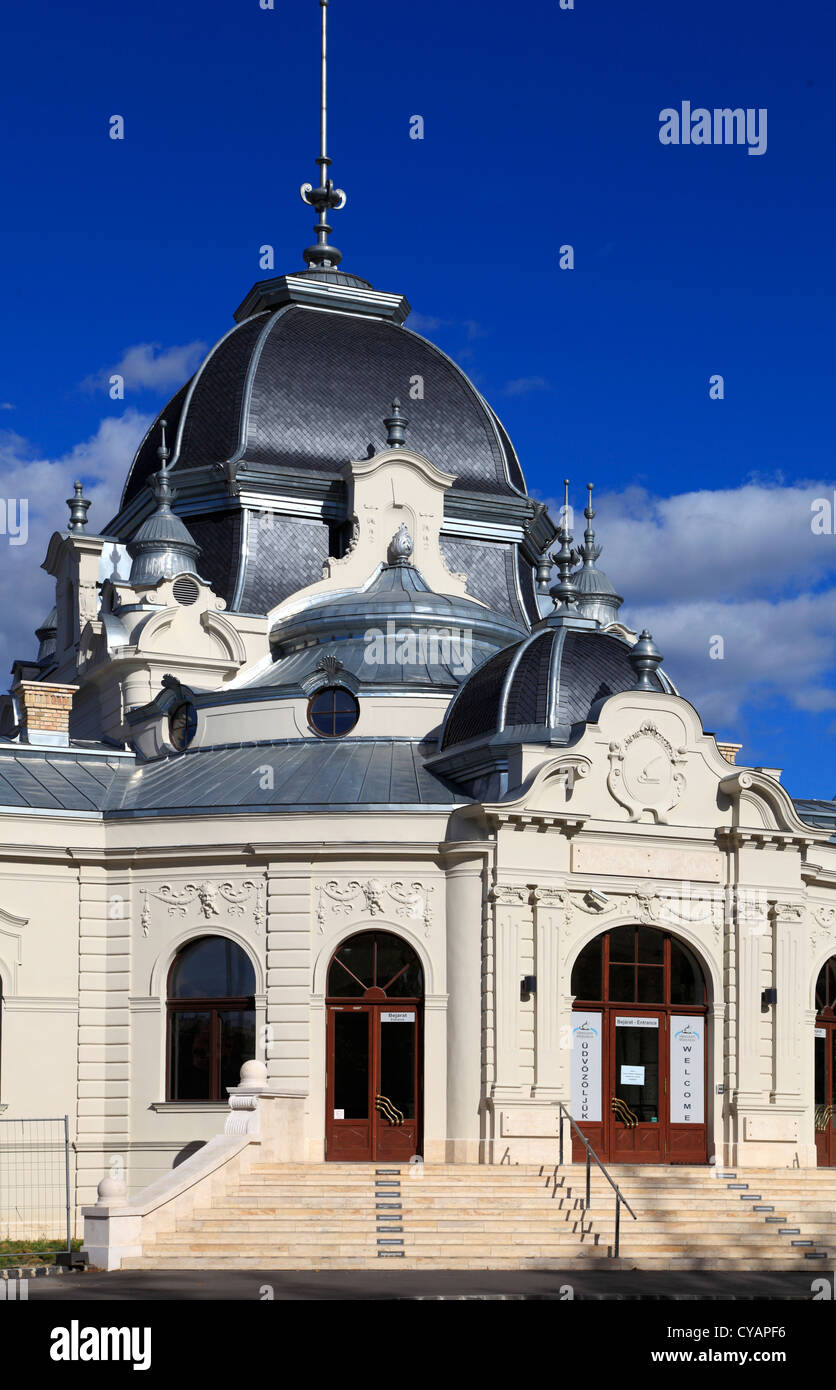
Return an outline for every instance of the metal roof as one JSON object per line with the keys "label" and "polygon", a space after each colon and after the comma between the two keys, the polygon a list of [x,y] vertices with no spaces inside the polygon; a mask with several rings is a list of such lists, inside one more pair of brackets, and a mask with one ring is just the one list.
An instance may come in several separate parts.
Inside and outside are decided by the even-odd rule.
{"label": "metal roof", "polygon": [[191,750],[170,758],[141,764],[126,756],[120,759],[94,758],[81,753],[40,750],[0,751],[0,809],[61,813],[98,813],[110,818],[172,814],[195,814],[230,811],[449,808],[463,801],[445,783],[425,769],[418,742],[407,740],[359,739],[335,741],[311,739],[257,742]]}

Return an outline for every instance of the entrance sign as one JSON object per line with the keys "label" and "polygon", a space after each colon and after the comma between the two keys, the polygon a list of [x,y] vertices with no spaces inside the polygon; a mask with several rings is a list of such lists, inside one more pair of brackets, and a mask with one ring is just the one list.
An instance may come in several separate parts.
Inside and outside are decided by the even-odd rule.
{"label": "entrance sign", "polygon": [[600,1122],[602,1117],[602,1014],[594,1012],[576,1014],[578,1022],[572,1029],[571,1092],[573,1116],[578,1124]]}
{"label": "entrance sign", "polygon": [[814,1034],[815,1038],[822,1038],[826,1037],[826,1028],[815,1027]]}
{"label": "entrance sign", "polygon": [[659,1028],[659,1018],[635,1017],[616,1017],[615,1020],[616,1027]]}
{"label": "entrance sign", "polygon": [[700,1016],[671,1014],[670,1019],[670,1122],[674,1124],[704,1124],[705,1020]]}
{"label": "entrance sign", "polygon": [[412,1012],[399,1011],[397,1012],[381,1012],[381,1022],[387,1022],[410,1023],[414,1022],[415,1016]]}

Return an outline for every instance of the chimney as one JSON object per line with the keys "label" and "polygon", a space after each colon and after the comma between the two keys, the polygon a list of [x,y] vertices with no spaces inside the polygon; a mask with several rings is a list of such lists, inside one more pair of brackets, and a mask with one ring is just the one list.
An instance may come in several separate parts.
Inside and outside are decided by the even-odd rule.
{"label": "chimney", "polygon": [[737,754],[742,747],[742,744],[730,742],[725,742],[717,740],[717,747],[722,756],[731,764],[735,764]]}
{"label": "chimney", "polygon": [[12,695],[21,731],[20,736],[21,741],[33,745],[51,747],[69,747],[69,723],[73,697],[79,686],[69,684],[23,680],[19,680],[13,688]]}

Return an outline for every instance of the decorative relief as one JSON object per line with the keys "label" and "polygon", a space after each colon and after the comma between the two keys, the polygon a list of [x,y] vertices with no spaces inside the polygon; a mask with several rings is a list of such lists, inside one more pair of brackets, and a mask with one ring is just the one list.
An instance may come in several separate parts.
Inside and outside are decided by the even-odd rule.
{"label": "decorative relief", "polygon": [[669,812],[680,800],[686,785],[684,774],[677,769],[686,761],[686,751],[683,747],[676,750],[651,721],[646,721],[622,742],[612,741],[609,746],[610,771],[608,777],[608,787],[614,799],[628,810],[631,820],[636,821],[644,811],[649,811],[658,823],[665,823]]}
{"label": "decorative relief", "polygon": [[143,935],[150,935],[151,915],[150,897],[166,903],[169,916],[187,917],[191,905],[196,904],[205,919],[217,918],[223,912],[236,917],[242,917],[246,910],[250,910],[256,931],[260,934],[264,921],[263,884],[247,879],[238,888],[229,880],[218,883],[204,881],[185,883],[181,889],[176,890],[169,884],[164,884],[158,889],[143,889],[143,905],[140,918]]}
{"label": "decorative relief", "polygon": [[370,879],[365,881],[353,880],[342,883],[334,879],[318,886],[315,913],[319,932],[324,933],[328,917],[349,919],[357,914],[375,917],[387,912],[402,920],[422,922],[425,936],[429,936],[432,923],[432,911],[430,896],[434,890],[433,886],[416,881],[409,883],[401,879],[385,882],[379,879]]}
{"label": "decorative relief", "polygon": [[500,905],[524,905],[529,903],[531,895],[530,887],[523,885],[494,884],[490,892],[490,897],[492,901]]}

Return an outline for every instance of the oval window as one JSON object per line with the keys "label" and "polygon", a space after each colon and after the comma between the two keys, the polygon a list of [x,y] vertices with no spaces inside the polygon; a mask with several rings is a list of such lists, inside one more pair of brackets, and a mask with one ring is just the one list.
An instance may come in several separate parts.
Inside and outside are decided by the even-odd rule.
{"label": "oval window", "polygon": [[188,747],[194,738],[197,728],[197,714],[194,705],[187,701],[183,701],[174,708],[169,717],[169,734],[171,742],[178,751],[182,751]]}
{"label": "oval window", "polygon": [[319,734],[326,737],[339,737],[350,731],[355,725],[359,717],[359,705],[353,694],[344,687],[325,687],[310,698],[308,709],[308,720],[311,727]]}

